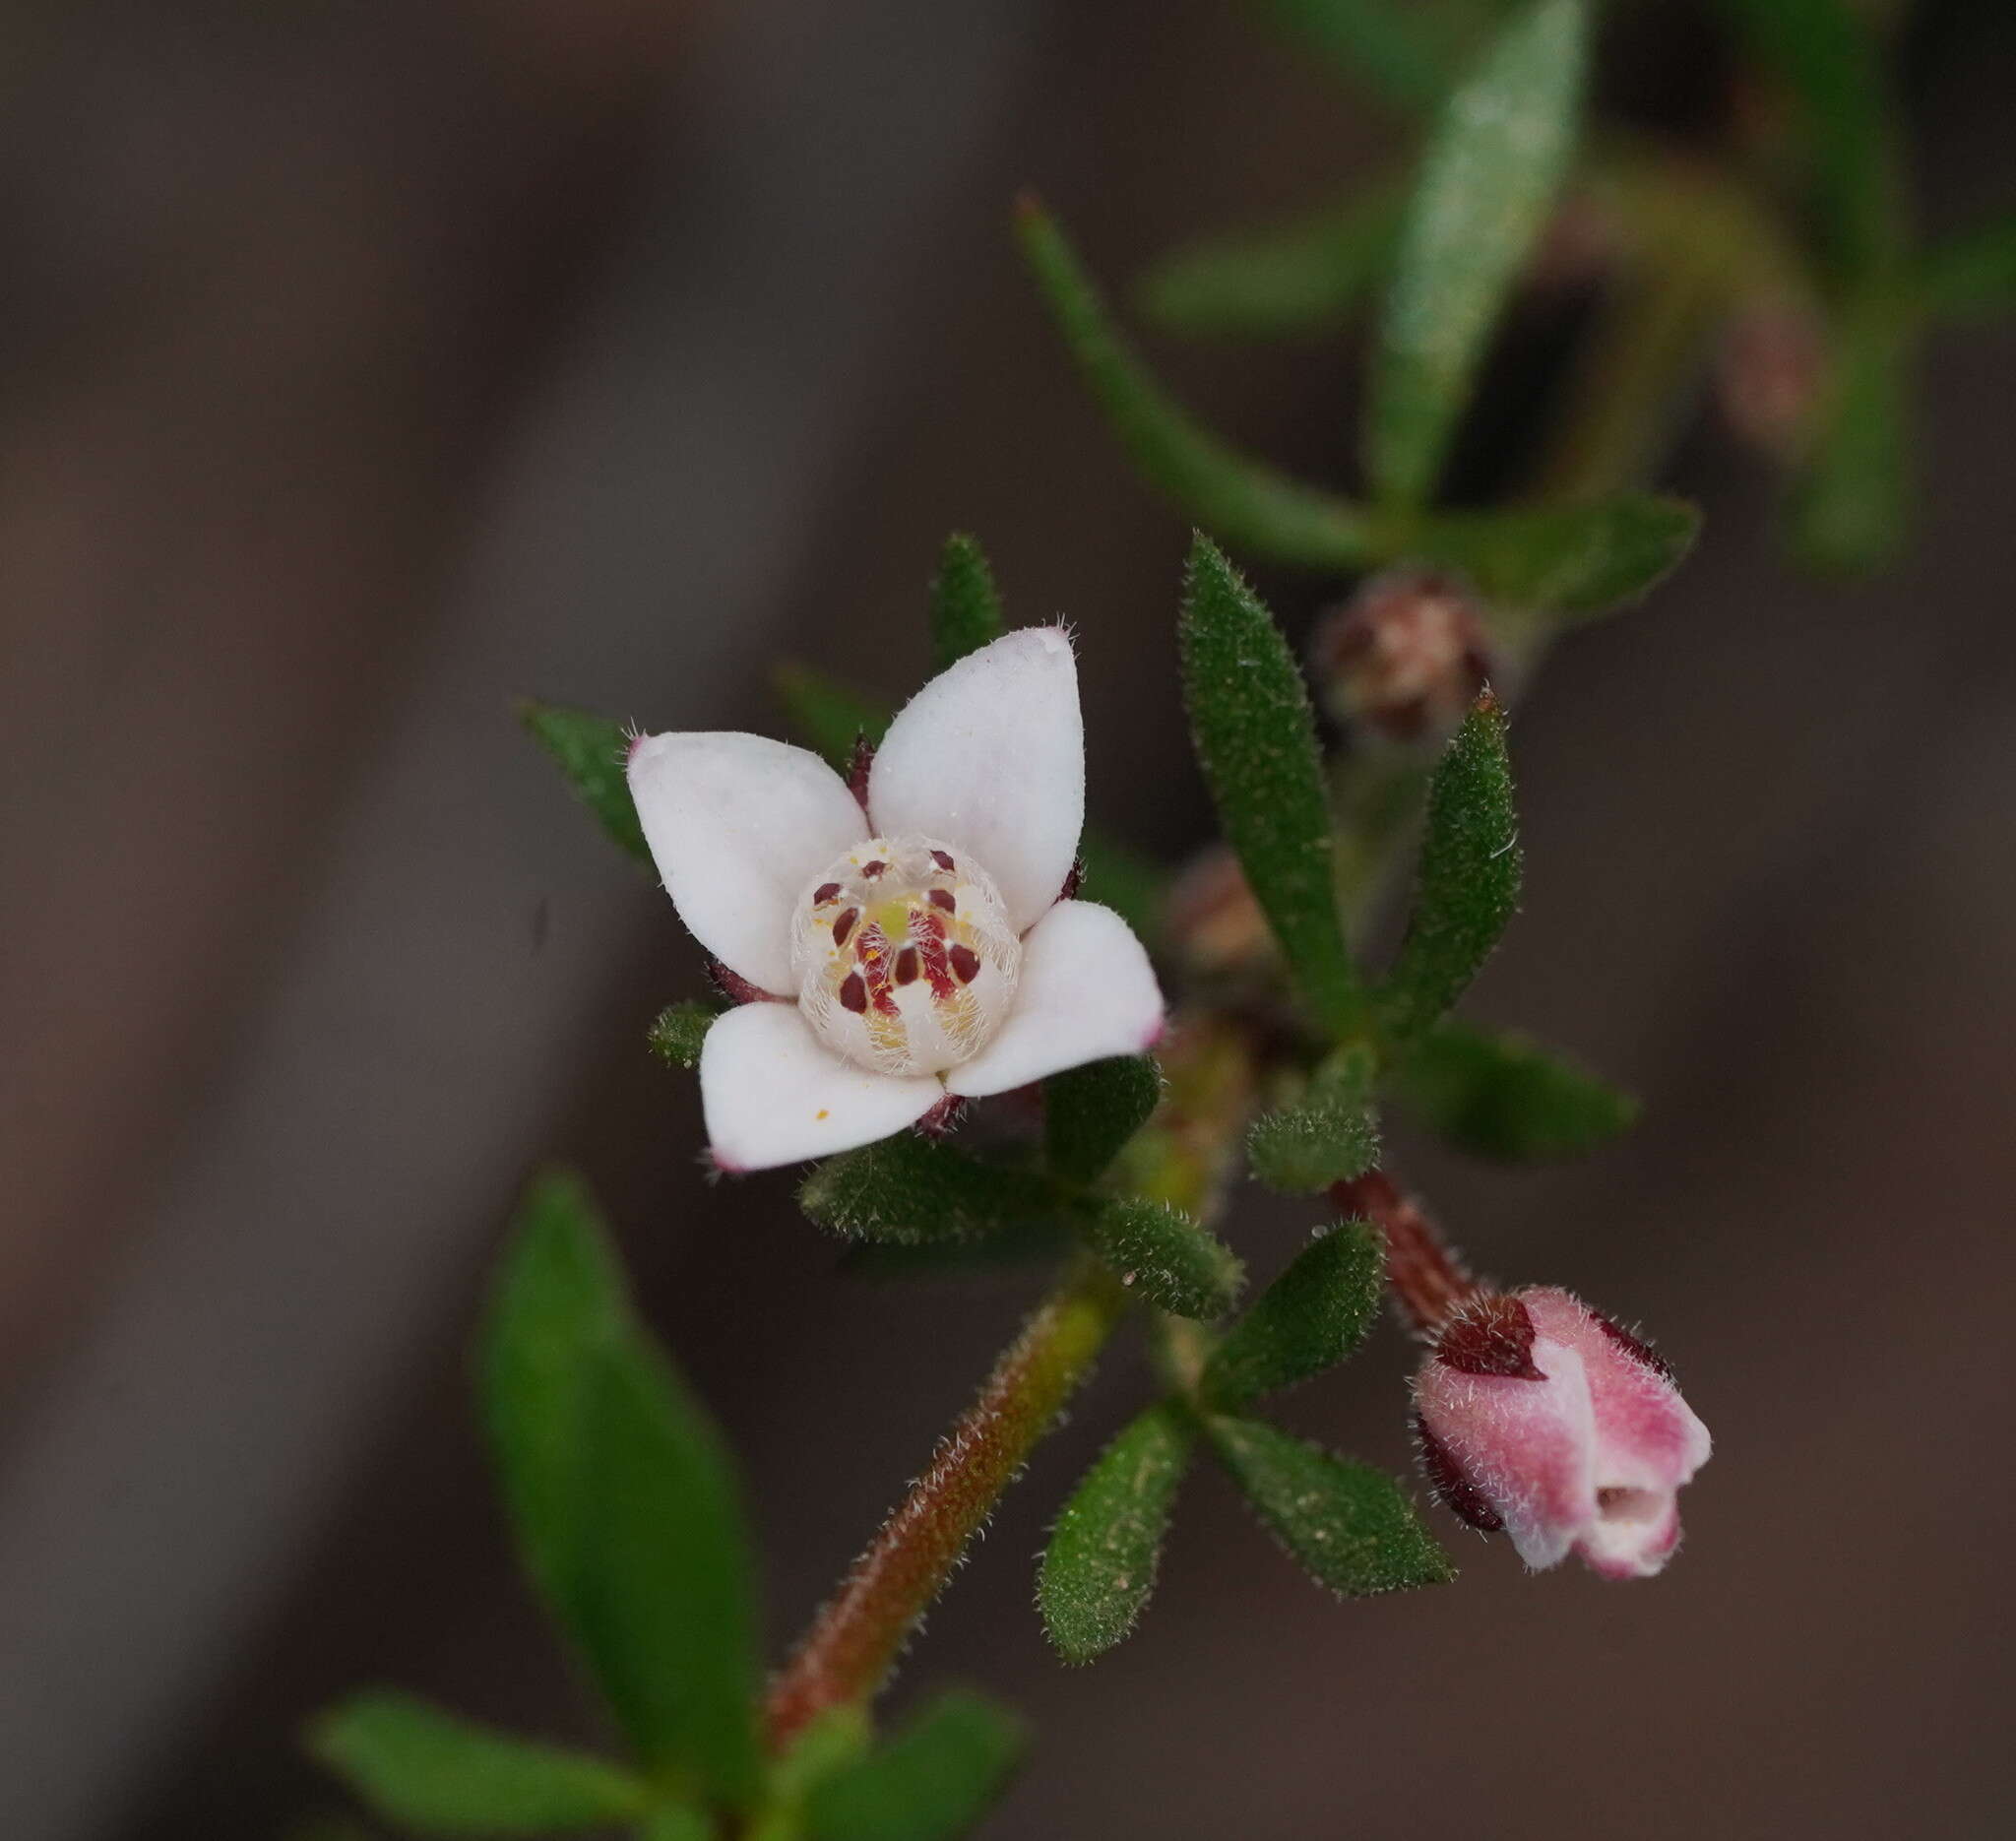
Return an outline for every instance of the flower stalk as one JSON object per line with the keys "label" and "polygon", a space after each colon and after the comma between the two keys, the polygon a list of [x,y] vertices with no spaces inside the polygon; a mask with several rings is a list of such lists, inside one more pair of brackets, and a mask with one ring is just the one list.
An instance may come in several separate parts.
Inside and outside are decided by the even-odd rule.
{"label": "flower stalk", "polygon": [[1379,1231],[1385,1246],[1388,1281],[1397,1303],[1417,1337],[1432,1342],[1453,1315],[1485,1294],[1426,1214],[1382,1172],[1375,1170],[1332,1185],[1330,1196],[1342,1215],[1370,1221]]}

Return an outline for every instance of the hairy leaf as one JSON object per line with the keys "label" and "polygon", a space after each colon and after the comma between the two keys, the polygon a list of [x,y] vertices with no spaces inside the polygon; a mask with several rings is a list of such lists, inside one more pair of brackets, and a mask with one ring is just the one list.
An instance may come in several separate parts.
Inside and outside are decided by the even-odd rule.
{"label": "hairy leaf", "polygon": [[1446,99],[1431,138],[1418,185],[1400,231],[1393,282],[1373,374],[1366,436],[1366,471],[1383,500],[1417,506],[1430,497],[1479,362],[1507,294],[1547,218],[1575,139],[1587,27],[1583,0],[1544,0],[1514,16],[1476,69]]}
{"label": "hairy leaf", "polygon": [[1355,1046],[1338,1051],[1314,1075],[1299,1102],[1265,1114],[1254,1121],[1247,1134],[1247,1155],[1255,1174],[1269,1186],[1289,1193],[1310,1193],[1362,1173],[1377,1163],[1380,1143],[1377,1115],[1370,1103],[1375,1067],[1368,1051]]}
{"label": "hairy leaf", "polygon": [[1055,222],[1035,201],[1024,201],[1018,216],[1018,234],[1023,250],[1077,365],[1139,472],[1186,515],[1233,545],[1306,566],[1352,570],[1380,559],[1373,529],[1360,508],[1289,478],[1261,462],[1224,445],[1169,397],[1118,333],[1102,298]]}
{"label": "hairy leaf", "polygon": [[652,1050],[669,1065],[683,1069],[697,1068],[707,1033],[722,1012],[720,1005],[698,1000],[687,1000],[668,1005],[653,1023],[647,1038]]}
{"label": "hairy leaf", "polygon": [[535,1183],[521,1212],[484,1328],[481,1384],[491,1440],[524,1560],[647,1765],[688,1775],[716,1800],[744,1808],[757,1788],[761,1759],[753,1712],[759,1680],[752,1568],[736,1488],[719,1433],[634,1318],[614,1253],[586,1190],[572,1175],[554,1172]]}
{"label": "hairy leaf", "polygon": [[1404,1042],[1440,1018],[1458,999],[1493,950],[1518,903],[1521,879],[1514,797],[1502,707],[1488,691],[1475,705],[1445,752],[1431,784],[1414,906],[1407,934],[1379,998],[1390,1033]]}
{"label": "hairy leaf", "polygon": [[952,1147],[906,1133],[828,1159],[811,1173],[799,1189],[799,1206],[816,1224],[849,1238],[911,1244],[979,1236],[1002,1228],[1038,1224],[1057,1218],[1061,1204],[1054,1185],[1040,1174],[986,1164]]}
{"label": "hairy leaf", "polygon": [[1378,1235],[1363,1222],[1349,1221],[1330,1229],[1308,1245],[1228,1333],[1207,1363],[1200,1391],[1207,1402],[1220,1409],[1240,1409],[1269,1393],[1292,1387],[1342,1362],[1355,1350],[1369,1326],[1380,1301],[1384,1267]]}
{"label": "hairy leaf", "polygon": [[938,573],[931,586],[929,604],[935,669],[942,670],[1002,635],[1004,623],[1001,602],[988,564],[976,538],[957,532],[942,546]]}
{"label": "hairy leaf", "polygon": [[1194,540],[1186,569],[1179,640],[1184,690],[1196,750],[1223,828],[1297,983],[1322,1022],[1335,1031],[1349,1030],[1360,1016],[1363,994],[1342,931],[1334,883],[1332,829],[1311,707],[1296,662],[1267,609],[1212,542],[1201,537]]}
{"label": "hairy leaf", "polygon": [[525,699],[517,707],[522,725],[556,763],[577,796],[589,807],[612,841],[644,865],[651,866],[653,860],[629,793],[625,772],[629,736],[614,720],[574,708]]}
{"label": "hairy leaf", "polygon": [[1471,1153],[1505,1161],[1534,1162],[1584,1155],[1628,1128],[1638,1113],[1637,1102],[1562,1056],[1515,1034],[1491,1034],[1451,1018],[1426,1032],[1400,1061],[1393,1074],[1398,1094],[1441,1136]]}
{"label": "hairy leaf", "polygon": [[1162,1074],[1153,1056],[1141,1055],[1118,1057],[1087,1064],[1052,1076],[1043,1082],[1046,1158],[1051,1171],[1070,1181],[1083,1184],[1098,1180],[1119,1151],[1154,1111],[1163,1092]]}
{"label": "hairy leaf", "polygon": [[1141,1414],[1114,1438],[1087,1472],[1059,1516],[1042,1559],[1039,1579],[1038,1602],[1047,1635],[1064,1662],[1084,1665],[1128,1636],[1152,1592],[1173,1498],[1188,1462],[1192,1439],[1186,1419],[1171,1406],[1158,1405]]}
{"label": "hairy leaf", "polygon": [[806,1841],[950,1841],[969,1832],[1000,1795],[1026,1746],[1021,1723],[994,1702],[970,1692],[951,1692],[940,1696],[880,1750],[817,1783],[806,1800]]}
{"label": "hairy leaf", "polygon": [[515,1835],[626,1822],[641,1814],[651,1795],[646,1785],[606,1761],[473,1724],[408,1693],[380,1691],[360,1694],[322,1714],[310,1727],[307,1744],[316,1758],[346,1781],[362,1803],[388,1821],[424,1833]]}
{"label": "hairy leaf", "polygon": [[1164,327],[1190,336],[1273,338],[1334,329],[1350,320],[1374,286],[1389,260],[1400,217],[1401,198],[1397,187],[1383,186],[1371,191],[1355,190],[1347,203],[1270,229],[1199,243],[1162,260],[1137,287],[1141,311]]}
{"label": "hairy leaf", "polygon": [[1086,1211],[1086,1238],[1122,1281],[1160,1308],[1180,1316],[1208,1320],[1223,1314],[1236,1299],[1243,1267],[1229,1249],[1189,1216],[1166,1204],[1133,1199],[1115,1199],[1099,1202]]}
{"label": "hairy leaf", "polygon": [[1215,1415],[1207,1423],[1214,1449],[1270,1529],[1318,1583],[1343,1596],[1354,1597],[1447,1581],[1455,1570],[1419,1522],[1410,1501],[1394,1479],[1371,1467],[1333,1455],[1259,1420]]}

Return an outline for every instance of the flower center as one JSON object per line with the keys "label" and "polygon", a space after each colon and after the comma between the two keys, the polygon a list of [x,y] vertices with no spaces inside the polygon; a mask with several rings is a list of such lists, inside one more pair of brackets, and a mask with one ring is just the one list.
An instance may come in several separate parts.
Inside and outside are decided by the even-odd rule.
{"label": "flower center", "polygon": [[994,884],[980,867],[933,839],[910,836],[873,839],[847,852],[810,885],[793,911],[792,967],[800,982],[800,1010],[823,1043],[851,1061],[880,1073],[908,1076],[941,1072],[971,1058],[991,1040],[1013,1005],[1023,950]]}

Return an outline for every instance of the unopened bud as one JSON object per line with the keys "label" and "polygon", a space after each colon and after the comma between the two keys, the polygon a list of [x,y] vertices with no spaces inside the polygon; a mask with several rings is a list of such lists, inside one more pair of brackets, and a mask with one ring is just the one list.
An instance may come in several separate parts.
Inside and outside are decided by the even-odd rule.
{"label": "unopened bud", "polygon": [[1445,573],[1412,568],[1390,571],[1366,582],[1350,601],[1329,611],[1318,625],[1312,647],[1314,672],[1327,708],[1339,722],[1398,743],[1436,741],[1453,731],[1492,674],[1492,651],[1471,595],[1456,578]]}
{"label": "unopened bud", "polygon": [[1166,912],[1167,938],[1192,972],[1209,976],[1228,976],[1272,964],[1278,957],[1269,925],[1230,847],[1215,843],[1198,853],[1176,879],[1167,897]]}
{"label": "unopened bud", "polygon": [[1481,1295],[1446,1321],[1415,1383],[1416,1423],[1424,1470],[1435,1492],[1458,1515],[1480,1529],[1505,1531],[1529,1567],[1548,1568],[1573,1552],[1605,1578],[1645,1577],[1661,1570],[1679,1543],[1676,1493],[1711,1453],[1709,1433],[1680,1396],[1670,1368],[1649,1347],[1567,1293],[1550,1287]]}
{"label": "unopened bud", "polygon": [[1714,366],[1715,395],[1724,416],[1737,436],[1780,458],[1796,457],[1804,440],[1823,380],[1825,361],[1825,334],[1815,308],[1792,294],[1781,290],[1752,296],[1735,307],[1723,327]]}

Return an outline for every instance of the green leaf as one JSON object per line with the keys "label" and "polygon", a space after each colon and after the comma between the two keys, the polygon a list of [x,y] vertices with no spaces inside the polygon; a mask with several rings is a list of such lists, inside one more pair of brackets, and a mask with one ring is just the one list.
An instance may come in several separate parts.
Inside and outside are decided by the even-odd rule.
{"label": "green leaf", "polygon": [[638,1841],[716,1841],[718,1831],[712,1820],[701,1810],[685,1806],[668,1806],[658,1809],[647,1818],[638,1831]]}
{"label": "green leaf", "polygon": [[1129,1139],[1153,1113],[1163,1094],[1162,1074],[1152,1055],[1123,1056],[1087,1064],[1050,1077],[1043,1082],[1046,1159],[1053,1174],[1075,1183],[1088,1184],[1098,1179]]}
{"label": "green leaf", "polygon": [[571,1174],[553,1172],[535,1183],[521,1212],[484,1328],[481,1384],[490,1434],[523,1557],[645,1763],[734,1807],[746,1807],[758,1784],[760,1756],[754,1714],[759,1682],[753,1580],[736,1486],[718,1432],[635,1320],[612,1247],[584,1187]]}
{"label": "green leaf", "polygon": [[931,586],[929,603],[935,668],[942,671],[960,659],[1000,637],[1004,630],[1003,609],[991,572],[977,540],[965,533],[954,533],[942,548],[938,573]]}
{"label": "green leaf", "polygon": [[522,725],[560,768],[573,792],[592,811],[611,840],[647,867],[653,860],[628,790],[625,772],[629,736],[621,725],[610,719],[570,707],[524,699],[517,706]]}
{"label": "green leaf", "polygon": [[1497,37],[1474,74],[1449,95],[1433,132],[1418,184],[1400,232],[1392,286],[1371,383],[1365,468],[1382,501],[1418,506],[1431,496],[1448,445],[1501,306],[1545,222],[1574,143],[1584,61],[1587,10],[1580,0],[1542,0],[1516,16]]}
{"label": "green leaf", "polygon": [[708,1031],[723,1012],[721,1005],[699,1000],[686,1000],[669,1005],[655,1019],[648,1036],[649,1046],[666,1064],[683,1069],[691,1069],[697,1066]]}
{"label": "green leaf", "polygon": [[994,1702],[973,1693],[953,1692],[940,1696],[880,1751],[817,1784],[807,1801],[807,1841],[950,1841],[969,1832],[1002,1793],[1026,1746],[1021,1723]]}
{"label": "green leaf", "polygon": [[1158,1307],[1177,1315],[1209,1321],[1225,1313],[1235,1300],[1242,1278],[1242,1265],[1227,1247],[1187,1214],[1164,1203],[1124,1198],[1103,1201],[1086,1210],[1086,1238],[1127,1287],[1134,1288]]}
{"label": "green leaf", "polygon": [[1382,557],[1373,527],[1359,507],[1310,488],[1221,443],[1166,394],[1117,332],[1102,298],[1055,222],[1040,206],[1026,198],[1017,214],[1020,244],[1076,363],[1122,444],[1142,476],[1187,516],[1236,546],[1307,566],[1340,569],[1362,568]]}
{"label": "green leaf", "polygon": [[807,1726],[772,1767],[770,1785],[773,1800],[791,1806],[801,1803],[814,1786],[836,1772],[855,1764],[865,1756],[872,1742],[872,1724],[864,1707],[850,1703],[826,1709]]}
{"label": "green leaf", "polygon": [[2016,309],[2016,219],[2010,219],[1964,233],[1926,252],[1920,263],[1917,292],[1922,309],[1945,319],[1970,320],[2002,316]]}
{"label": "green leaf", "polygon": [[324,1765],[343,1778],[375,1814],[406,1827],[435,1834],[525,1834],[625,1822],[641,1814],[651,1796],[645,1784],[600,1759],[519,1738],[464,1720],[410,1694],[382,1690],[358,1695],[322,1714],[309,1728],[308,1747]]}
{"label": "green leaf", "polygon": [[1214,1415],[1206,1424],[1215,1450],[1269,1528],[1316,1581],[1342,1596],[1353,1598],[1453,1579],[1454,1568],[1418,1521],[1412,1504],[1394,1479],[1371,1467],[1336,1456],[1258,1420]]}
{"label": "green leaf", "polygon": [[1363,1173],[1378,1161],[1380,1142],[1377,1115],[1370,1105],[1375,1067],[1370,1052],[1354,1045],[1337,1052],[1313,1076],[1300,1101],[1256,1118],[1247,1134],[1247,1154],[1254,1173],[1266,1185],[1289,1193],[1310,1193]]}
{"label": "green leaf", "polygon": [[1753,55],[1782,80],[1799,107],[1813,157],[1815,203],[1839,278],[1855,284],[1891,272],[1903,249],[1904,222],[1899,126],[1887,93],[1884,52],[1871,23],[1848,0],[1723,0],[1724,12],[1746,38]]}
{"label": "green leaf", "polygon": [[1793,543],[1806,564],[1827,571],[1862,572],[1894,560],[1906,540],[1910,500],[1910,362],[1916,341],[1892,305],[1875,301],[1852,313],[1839,330],[1830,358],[1830,376],[1817,418],[1812,446],[1795,485],[1790,509]]}
{"label": "green leaf", "polygon": [[1430,1026],[1456,1002],[1493,950],[1518,903],[1521,881],[1516,813],[1502,708],[1488,691],[1479,699],[1445,752],[1431,784],[1413,913],[1395,964],[1379,997],[1389,1031],[1402,1042]]}
{"label": "green leaf", "polygon": [[909,1242],[861,1241],[850,1247],[839,1262],[844,1276],[870,1282],[932,1281],[995,1274],[1040,1263],[1052,1264],[1075,1244],[1075,1236],[1057,1222],[1000,1228],[978,1238],[943,1238]]}
{"label": "green leaf", "polygon": [[1412,110],[1431,107],[1448,87],[1455,34],[1433,0],[1407,0],[1404,6],[1385,0],[1270,0],[1271,10],[1284,29],[1305,40],[1336,63],[1349,76],[1368,82],[1394,103]]}
{"label": "green leaf", "polygon": [[1626,493],[1589,503],[1533,509],[1440,514],[1423,523],[1415,545],[1422,556],[1463,570],[1486,602],[1502,612],[1545,612],[1587,617],[1601,614],[1643,596],[1676,566],[1692,546],[1701,525],[1698,510],[1683,501],[1652,494]]}
{"label": "green leaf", "polygon": [[1339,919],[1334,881],[1332,829],[1311,707],[1296,662],[1265,606],[1208,539],[1196,538],[1186,566],[1179,643],[1185,697],[1198,756],[1224,830],[1295,979],[1322,1023],[1336,1031],[1350,1030],[1359,1018],[1363,998]]}
{"label": "green leaf", "polygon": [[1168,1405],[1159,1405],[1137,1416],[1108,1445],[1085,1475],[1059,1516],[1040,1568],[1038,1601],[1046,1633],[1065,1663],[1088,1663],[1128,1636],[1153,1590],[1173,1497],[1187,1465],[1193,1436],[1183,1415]]}
{"label": "green leaf", "polygon": [[1062,1202],[1053,1184],[1040,1174],[983,1163],[948,1146],[906,1133],[828,1159],[811,1173],[799,1189],[799,1206],[816,1224],[848,1238],[912,1244],[975,1237],[1005,1228],[1055,1220]]}
{"label": "green leaf", "polygon": [[1385,184],[1308,217],[1265,230],[1199,243],[1162,260],[1136,289],[1142,313],[1166,329],[1190,336],[1272,338],[1336,329],[1349,321],[1385,268],[1393,247],[1401,209],[1399,188]]}
{"label": "green leaf", "polygon": [[1495,1035],[1447,1018],[1416,1043],[1393,1071],[1399,1095],[1441,1136],[1472,1154],[1507,1161],[1534,1162],[1584,1155],[1628,1128],[1637,1116],[1638,1103],[1568,1060],[1516,1034]]}
{"label": "green leaf", "polygon": [[1384,1269],[1380,1238],[1365,1223],[1350,1220],[1323,1233],[1308,1245],[1234,1325],[1209,1359],[1201,1382],[1202,1397],[1216,1409],[1241,1409],[1266,1394],[1297,1385],[1347,1359],[1362,1341],[1380,1301]]}
{"label": "green leaf", "polygon": [[802,664],[787,663],[777,667],[773,682],[790,727],[804,745],[811,747],[844,776],[850,768],[857,739],[865,733],[871,743],[879,742],[892,717],[885,707]]}

